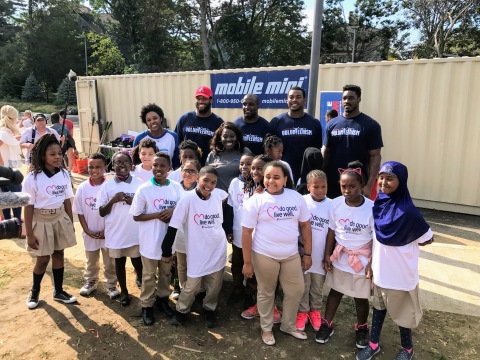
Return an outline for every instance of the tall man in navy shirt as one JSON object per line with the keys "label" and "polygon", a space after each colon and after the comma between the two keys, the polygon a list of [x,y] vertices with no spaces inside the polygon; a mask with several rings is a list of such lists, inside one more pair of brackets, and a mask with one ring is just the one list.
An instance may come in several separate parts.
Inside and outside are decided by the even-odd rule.
{"label": "tall man in navy shirt", "polygon": [[187,113],[180,116],[176,126],[175,131],[178,135],[180,143],[181,142],[188,139],[194,141],[202,149],[202,156],[201,162],[203,166],[210,151],[210,141],[213,137],[214,133],[223,122],[221,118],[213,113],[211,110],[213,95],[212,90],[205,86],[200,86],[195,93],[196,105],[196,110]]}
{"label": "tall man in navy shirt", "polygon": [[246,94],[242,100],[242,105],[243,115],[234,120],[233,123],[241,129],[244,137],[245,146],[249,148],[254,155],[263,154],[263,142],[266,134],[270,133],[270,126],[269,122],[258,114],[259,104],[259,99],[257,95],[251,94]]}
{"label": "tall man in navy shirt", "polygon": [[300,169],[305,149],[309,147],[322,148],[322,129],[319,120],[304,112],[304,105],[306,101],[305,94],[305,90],[299,87],[293,87],[289,90],[287,99],[288,111],[273,118],[270,123],[272,133],[276,135],[282,139],[284,146],[283,156],[282,160],[286,161],[291,167],[294,179],[295,184],[300,176]]}
{"label": "tall man in navy shirt", "polygon": [[324,157],[324,171],[326,172],[328,181],[328,198],[334,198],[341,195],[339,184],[339,169],[343,169],[347,168],[348,163],[355,160],[358,160],[363,163],[362,174],[366,182],[363,193],[367,198],[371,198],[376,178],[380,168],[381,158],[381,149],[383,146],[381,131],[381,127],[378,122],[360,111],[359,106],[361,99],[361,88],[356,85],[345,85],[343,89],[342,102],[344,110],[343,114],[333,119],[327,124],[326,133],[322,150]]}

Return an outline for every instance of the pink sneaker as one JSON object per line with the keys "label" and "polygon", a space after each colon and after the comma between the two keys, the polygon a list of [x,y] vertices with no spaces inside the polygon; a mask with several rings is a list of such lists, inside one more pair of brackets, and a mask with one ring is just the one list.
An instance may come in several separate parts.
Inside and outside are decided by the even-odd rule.
{"label": "pink sneaker", "polygon": [[309,318],[309,315],[306,313],[299,312],[297,315],[296,322],[296,326],[297,330],[301,331],[305,331],[304,330]]}
{"label": "pink sneaker", "polygon": [[[319,310],[314,310],[309,312],[308,317],[311,324],[315,331],[319,331],[321,324],[321,315]],[[298,323],[298,316],[297,318],[297,325]]]}
{"label": "pink sneaker", "polygon": [[282,312],[278,310],[276,306],[274,306],[274,324],[276,324],[281,323],[282,319]]}
{"label": "pink sneaker", "polygon": [[254,305],[245,310],[241,313],[241,317],[248,320],[254,319],[254,318],[259,316],[257,305],[257,304]]}

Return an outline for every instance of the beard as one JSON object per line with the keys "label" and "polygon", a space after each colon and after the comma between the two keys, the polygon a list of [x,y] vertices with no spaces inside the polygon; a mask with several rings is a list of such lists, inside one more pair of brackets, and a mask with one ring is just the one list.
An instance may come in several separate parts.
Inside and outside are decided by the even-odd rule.
{"label": "beard", "polygon": [[258,112],[252,112],[250,113],[244,113],[244,117],[248,119],[254,119],[258,116]]}
{"label": "beard", "polygon": [[211,105],[212,107],[211,102],[210,104],[206,104],[204,108],[203,109],[199,109],[197,105],[197,110],[199,114],[206,114],[210,112],[211,110]]}

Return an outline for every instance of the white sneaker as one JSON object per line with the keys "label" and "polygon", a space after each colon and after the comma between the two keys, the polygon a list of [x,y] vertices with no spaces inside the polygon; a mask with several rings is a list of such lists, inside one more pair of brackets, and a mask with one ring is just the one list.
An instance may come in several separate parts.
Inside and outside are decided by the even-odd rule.
{"label": "white sneaker", "polygon": [[171,294],[172,299],[174,300],[178,300],[178,299],[180,295],[180,290],[178,289],[174,289]]}
{"label": "white sneaker", "polygon": [[97,282],[95,281],[89,281],[84,284],[84,285],[80,290],[80,295],[85,296],[86,296],[90,295],[93,291],[97,289]]}
{"label": "white sneaker", "polygon": [[121,293],[117,290],[116,286],[114,286],[107,289],[107,293],[111,300],[112,299],[116,298],[121,295],[119,294]]}

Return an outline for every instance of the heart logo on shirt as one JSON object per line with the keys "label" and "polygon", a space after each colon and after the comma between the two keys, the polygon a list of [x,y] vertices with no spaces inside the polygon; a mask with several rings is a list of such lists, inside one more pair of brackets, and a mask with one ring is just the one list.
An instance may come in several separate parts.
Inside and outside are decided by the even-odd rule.
{"label": "heart logo on shirt", "polygon": [[93,197],[87,197],[89,198],[85,198],[85,204],[88,206],[94,206],[96,201],[97,200]]}
{"label": "heart logo on shirt", "polygon": [[243,192],[242,194],[237,194],[237,202],[239,203],[243,203],[244,196]]}
{"label": "heart logo on shirt", "polygon": [[274,207],[270,207],[267,209],[267,213],[272,219],[276,218],[274,216],[274,212],[279,210],[279,207],[277,206],[272,206]]}
{"label": "heart logo on shirt", "polygon": [[204,214],[195,214],[194,217],[194,222],[198,225],[200,225],[198,221],[198,220],[203,219],[204,219]]}
{"label": "heart logo on shirt", "polygon": [[56,190],[56,186],[54,185],[50,185],[52,186],[47,186],[46,189],[47,194],[52,195],[53,191]]}
{"label": "heart logo on shirt", "polygon": [[165,203],[165,200],[163,199],[155,199],[154,201],[154,205],[155,209],[160,210],[160,206]]}
{"label": "heart logo on shirt", "polygon": [[339,219],[339,224],[343,226],[344,225],[348,225],[350,222],[351,221],[347,218],[345,219]]}

